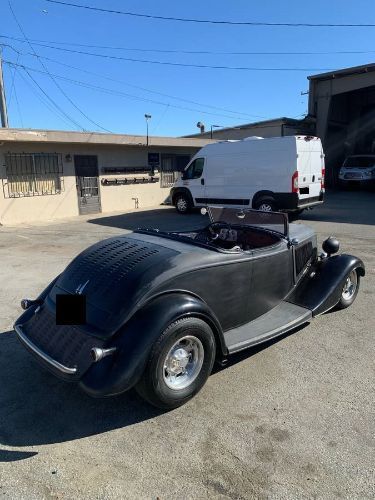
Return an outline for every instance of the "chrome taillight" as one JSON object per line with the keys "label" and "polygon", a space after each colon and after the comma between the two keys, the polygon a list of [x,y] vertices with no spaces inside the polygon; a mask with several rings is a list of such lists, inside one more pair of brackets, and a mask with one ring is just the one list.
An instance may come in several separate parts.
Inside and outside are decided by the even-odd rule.
{"label": "chrome taillight", "polygon": [[116,347],[104,349],[96,347],[95,347],[91,349],[90,354],[94,362],[97,362],[106,357],[113,354],[116,350]]}

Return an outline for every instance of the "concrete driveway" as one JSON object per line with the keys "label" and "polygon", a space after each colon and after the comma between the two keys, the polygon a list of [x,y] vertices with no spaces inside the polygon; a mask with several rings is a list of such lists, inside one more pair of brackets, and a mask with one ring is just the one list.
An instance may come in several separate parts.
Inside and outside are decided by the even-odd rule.
{"label": "concrete driveway", "polygon": [[0,494],[7,498],[41,499],[114,498],[144,499],[208,498],[233,499],[266,498],[374,498],[375,430],[374,358],[375,256],[375,198],[373,193],[347,192],[329,194],[325,205],[303,215],[301,221],[316,228],[320,242],[332,233],[340,239],[342,251],[357,254],[366,263],[367,273],[355,304],[345,311],[328,313],[293,334],[235,357],[227,368],[215,372],[199,395],[187,405],[169,413],[162,413],[146,405],[133,391],[113,399],[94,401],[73,386],[58,380],[38,366],[17,340],[11,325],[20,312],[19,299],[25,296],[35,296],[83,248],[101,239],[141,226],[160,227],[166,229],[191,228],[204,223],[205,219],[198,214],[180,216],[170,208],[86,219],[82,218],[50,224],[0,228],[0,457]]}

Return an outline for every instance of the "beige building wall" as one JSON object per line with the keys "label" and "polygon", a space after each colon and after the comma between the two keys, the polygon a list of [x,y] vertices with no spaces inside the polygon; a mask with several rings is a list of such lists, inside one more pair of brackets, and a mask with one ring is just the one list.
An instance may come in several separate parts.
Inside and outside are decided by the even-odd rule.
{"label": "beige building wall", "polygon": [[[0,220],[0,224],[9,225],[38,221],[46,221],[79,215],[78,200],[74,163],[74,155],[98,155],[99,185],[102,213],[117,211],[126,211],[135,208],[135,201],[131,198],[138,198],[138,205],[140,209],[159,205],[167,199],[170,188],[160,188],[160,172],[156,174],[159,180],[155,183],[120,185],[102,185],[100,181],[104,178],[124,178],[126,175],[101,173],[103,167],[147,166],[148,158],[148,152],[157,152],[161,154],[180,154],[192,156],[200,148],[186,147],[152,147],[148,149],[144,146],[92,145],[80,144],[22,143],[13,142],[0,144]],[[9,153],[57,153],[62,155],[64,189],[60,194],[14,198],[5,198],[3,186],[6,181],[5,159],[4,154]],[[143,177],[144,175],[132,174],[127,177]],[[71,155],[72,161],[66,161],[66,155]]]}

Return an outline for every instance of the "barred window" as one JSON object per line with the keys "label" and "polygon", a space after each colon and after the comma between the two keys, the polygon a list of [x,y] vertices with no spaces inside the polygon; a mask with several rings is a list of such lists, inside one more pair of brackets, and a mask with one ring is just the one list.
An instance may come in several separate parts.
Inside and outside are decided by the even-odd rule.
{"label": "barred window", "polygon": [[5,158],[6,176],[3,180],[4,197],[11,198],[30,196],[38,196],[60,194],[64,189],[63,173],[61,155],[57,154],[35,153],[28,154],[24,153],[6,153]]}

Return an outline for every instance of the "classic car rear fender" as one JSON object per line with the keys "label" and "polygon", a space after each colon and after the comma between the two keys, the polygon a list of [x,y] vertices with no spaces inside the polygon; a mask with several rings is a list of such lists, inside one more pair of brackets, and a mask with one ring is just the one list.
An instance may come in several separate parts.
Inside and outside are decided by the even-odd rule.
{"label": "classic car rear fender", "polygon": [[110,396],[124,392],[134,386],[140,378],[145,368],[152,345],[168,325],[180,318],[192,316],[200,318],[207,322],[211,327],[215,335],[217,347],[217,359],[223,359],[227,353],[223,336],[219,322],[206,304],[197,297],[185,292],[168,292],[153,298],[143,307],[126,323],[120,328],[107,347],[116,347],[116,352],[113,356],[109,356],[92,365],[80,381],[81,388],[92,396],[97,397]]}
{"label": "classic car rear fender", "polygon": [[315,266],[311,268],[307,276],[301,282],[287,300],[301,306],[312,310],[314,316],[321,314],[332,308],[339,302],[346,276],[355,268],[360,276],[365,276],[365,267],[363,261],[354,256],[345,254],[332,256],[321,260]]}

